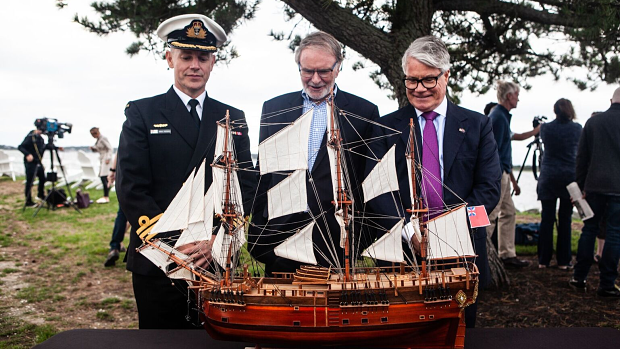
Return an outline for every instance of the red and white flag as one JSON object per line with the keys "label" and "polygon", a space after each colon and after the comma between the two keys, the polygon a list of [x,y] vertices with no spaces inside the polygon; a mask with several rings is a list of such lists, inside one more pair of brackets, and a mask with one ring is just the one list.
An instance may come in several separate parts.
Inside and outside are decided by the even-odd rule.
{"label": "red and white flag", "polygon": [[467,207],[467,213],[469,220],[471,228],[475,228],[489,226],[490,222],[485,208],[482,204],[481,206]]}

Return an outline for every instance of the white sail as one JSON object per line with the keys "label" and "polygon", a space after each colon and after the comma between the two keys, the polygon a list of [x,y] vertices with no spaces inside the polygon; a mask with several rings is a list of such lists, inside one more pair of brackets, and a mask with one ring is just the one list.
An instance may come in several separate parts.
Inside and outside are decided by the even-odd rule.
{"label": "white sail", "polygon": [[343,210],[342,209],[338,209],[334,214],[340,229],[340,238],[339,245],[341,248],[345,248],[346,242],[346,231],[345,227]]}
{"label": "white sail", "polygon": [[217,234],[212,246],[212,254],[213,260],[223,268],[226,268],[226,263],[229,247],[231,250],[231,256],[234,256],[240,249],[246,241],[243,225],[236,230],[234,235],[230,235],[226,233],[226,230],[222,224]]}
{"label": "white sail", "polygon": [[196,173],[193,180],[191,197],[189,210],[190,214],[188,222],[189,224],[199,222],[204,220],[204,207],[205,203],[204,200],[205,178],[205,161],[204,159],[199,169]]}
{"label": "white sail", "polygon": [[160,240],[155,240],[157,241],[151,242],[158,247],[147,245],[140,249],[140,253],[143,255],[163,271],[166,272],[167,266],[173,263],[168,254],[162,251],[163,250],[183,260],[187,260],[189,257],[186,255],[172,248],[172,247]]}
{"label": "white sail", "polygon": [[394,144],[385,155],[375,166],[371,172],[362,183],[363,192],[364,194],[364,203],[382,194],[393,191],[399,190],[398,181],[395,164],[395,146]]}
{"label": "white sail", "polygon": [[389,232],[385,234],[363,252],[362,256],[373,258],[380,260],[398,263],[404,262],[401,238],[404,219],[400,219],[392,228]]}
{"label": "white sail", "polygon": [[[220,156],[223,155],[226,136],[226,127],[217,123],[217,135],[215,148],[214,155],[214,159],[216,159]],[[233,145],[232,136],[230,132],[228,134],[228,145],[227,150],[233,152]]]}
{"label": "white sail", "polygon": [[414,203],[414,201],[413,188],[412,183],[414,183],[412,177],[411,165],[412,159],[408,157],[406,159],[407,166],[407,170],[406,171],[408,175],[409,190],[410,198],[411,202]]}
{"label": "white sail", "polygon": [[167,274],[168,277],[172,279],[179,279],[194,280],[194,274],[189,270],[185,268],[181,267]]}
{"label": "white sail", "polygon": [[290,125],[282,129],[259,144],[260,175],[277,171],[282,171],[304,169],[308,169],[308,147],[310,128],[312,120],[313,110],[312,108]]}
{"label": "white sail", "polygon": [[317,263],[313,250],[313,245],[312,234],[314,225],[314,221],[313,221],[298,232],[288,238],[274,249],[274,252],[277,256],[305,263],[316,265]]}
{"label": "white sail", "polygon": [[183,230],[188,227],[190,203],[194,176],[192,172],[161,217],[154,226],[150,234],[155,234],[163,232],[167,232],[177,230]]}
{"label": "white sail", "polygon": [[307,207],[306,174],[306,170],[297,170],[269,190],[268,191],[268,207],[269,219],[271,219],[298,212],[305,211]]}
{"label": "white sail", "polygon": [[214,206],[214,202],[213,197],[214,189],[212,184],[203,197],[203,214],[204,220],[189,224],[187,229],[183,231],[175,244],[175,248],[193,242],[206,240],[210,240],[212,235]]}
{"label": "white sail", "polygon": [[469,234],[466,212],[466,205],[462,206],[427,222],[429,250],[429,259],[438,259],[458,257],[471,256],[475,255]]}
{"label": "white sail", "polygon": [[[224,191],[226,179],[225,169],[213,166],[212,169],[213,183],[212,185],[214,189],[213,196],[214,212],[218,214],[222,214],[222,203],[224,200]],[[237,172],[233,170],[232,175],[231,196],[230,200],[235,204],[237,212],[244,216],[243,201],[240,185],[238,178]]]}

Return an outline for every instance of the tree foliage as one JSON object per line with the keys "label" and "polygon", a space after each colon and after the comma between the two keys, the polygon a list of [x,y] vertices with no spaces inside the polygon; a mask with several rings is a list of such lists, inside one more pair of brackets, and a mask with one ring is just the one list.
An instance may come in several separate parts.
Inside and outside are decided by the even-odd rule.
{"label": "tree foliage", "polygon": [[[570,67],[586,68],[566,76],[581,89],[595,89],[600,82],[613,83],[620,81],[620,61],[618,57],[620,26],[620,2],[616,0],[400,0],[385,1],[353,0],[328,1],[324,0],[281,0],[290,7],[289,13],[296,12],[321,30],[331,33],[343,44],[350,47],[375,64],[377,68],[369,74],[380,87],[390,89],[403,106],[407,103],[402,77],[401,57],[408,46],[414,39],[426,35],[436,35],[447,43],[452,62],[450,88],[452,98],[457,100],[460,93],[466,89],[472,92],[486,93],[497,79],[512,79],[528,89],[527,78],[551,73],[557,80]],[[290,19],[297,18],[292,13]]]}
{"label": "tree foliage", "polygon": [[[280,0],[286,5],[284,10],[290,20],[306,20],[318,29],[331,33],[344,45],[358,52],[375,66],[369,75],[377,85],[388,90],[403,105],[407,103],[402,77],[401,57],[408,46],[415,38],[431,34],[440,37],[447,43],[452,59],[450,94],[455,101],[465,89],[472,92],[486,93],[497,79],[512,79],[528,89],[528,78],[549,73],[558,80],[567,68],[576,67],[585,68],[564,75],[581,89],[595,89],[600,82],[613,83],[620,81],[620,60],[618,56],[620,31],[620,0],[356,0]],[[119,31],[131,31],[139,39],[127,48],[127,53],[132,55],[144,50],[161,54],[164,46],[153,34],[161,21],[176,15],[187,13],[202,13],[214,19],[229,33],[243,21],[253,18],[260,0],[114,0],[93,3],[92,7],[101,17],[96,23],[76,14],[75,21],[100,36]],[[291,39],[290,47],[294,48],[300,40],[299,36],[286,36],[281,33],[271,33],[277,39]],[[227,61],[237,56],[233,47],[227,47],[218,58]],[[60,8],[66,5],[66,0],[56,0]],[[367,66],[367,61],[353,65],[357,68]]]}
{"label": "tree foliage", "polygon": [[[155,34],[157,28],[162,21],[177,15],[195,13],[203,14],[215,20],[228,33],[232,32],[242,21],[252,19],[260,0],[116,0],[110,1],[95,2],[90,5],[96,11],[100,18],[95,22],[84,16],[75,15],[74,21],[80,24],[90,31],[98,35],[107,35],[111,33],[129,31],[133,33],[138,40],[132,43],[125,51],[130,55],[134,55],[143,50],[152,52],[163,56],[164,44]],[[237,56],[234,47],[226,44],[222,50],[218,50],[218,61],[228,62]],[[58,0],[56,5],[60,8],[67,6],[67,2],[63,0]]]}

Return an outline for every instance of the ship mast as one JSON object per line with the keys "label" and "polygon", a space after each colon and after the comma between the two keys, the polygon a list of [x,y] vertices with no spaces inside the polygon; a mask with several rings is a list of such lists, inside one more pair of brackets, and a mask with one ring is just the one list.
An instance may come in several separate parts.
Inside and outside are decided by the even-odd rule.
{"label": "ship mast", "polygon": [[341,156],[342,140],[339,128],[336,127],[334,97],[332,88],[330,95],[331,112],[330,115],[331,121],[329,145],[331,145],[335,151],[336,156],[337,197],[337,201],[333,203],[337,205],[343,210],[343,219],[345,230],[345,248],[345,281],[350,281],[350,239],[349,223],[350,219],[348,212],[350,206],[352,202],[348,197],[343,183],[342,182],[342,171]]}
{"label": "ship mast", "polygon": [[[225,117],[225,136],[224,141],[223,158],[219,161],[223,162],[226,175],[226,178],[224,192],[223,217],[227,225],[227,229],[226,234],[231,235],[231,242],[234,234],[234,223],[238,216],[234,205],[231,201],[231,189],[232,173],[235,162],[232,152],[232,149],[228,149],[230,129],[230,119],[229,110],[227,110]],[[225,277],[224,282],[226,286],[230,286],[232,284],[231,273],[232,249],[229,245],[227,252],[225,270]]]}
{"label": "ship mast", "polygon": [[[415,160],[415,142],[414,131],[415,127],[413,118],[410,117],[409,152],[406,156],[409,160],[410,165],[411,181],[410,185],[411,187],[411,200],[412,208],[406,210],[412,214],[412,218],[419,218],[418,213],[427,212],[428,208],[423,208],[423,204],[421,199],[417,194]],[[427,276],[426,264],[427,250],[428,244],[426,228],[425,226],[420,226],[422,239],[420,243],[420,252],[422,259],[422,264],[421,273],[423,277]]]}

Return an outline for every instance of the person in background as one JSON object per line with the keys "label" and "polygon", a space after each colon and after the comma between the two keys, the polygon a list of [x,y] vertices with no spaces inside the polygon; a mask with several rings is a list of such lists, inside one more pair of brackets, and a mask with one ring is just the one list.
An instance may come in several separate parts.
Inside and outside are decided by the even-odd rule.
{"label": "person in background", "polygon": [[18,148],[24,155],[24,162],[26,178],[25,189],[25,207],[36,207],[37,205],[32,199],[32,195],[31,191],[35,176],[38,178],[38,187],[37,198],[42,201],[45,197],[44,186],[46,181],[45,174],[42,163],[43,156],[46,146],[44,139],[41,135],[42,131],[37,128],[37,129],[30,131]]}
{"label": "person in background", "polygon": [[[599,225],[599,234],[597,235],[596,242],[596,251],[594,257],[594,263],[598,263],[602,255],[603,250],[604,248],[606,232],[606,218],[605,216],[601,218]],[[592,117],[601,113],[600,111],[596,111],[591,114],[591,118]]]}
{"label": "person in background", "polygon": [[110,172],[110,162],[112,158],[113,154],[113,149],[110,143],[107,138],[101,134],[98,127],[94,127],[90,129],[90,135],[97,140],[94,146],[90,147],[91,151],[99,153],[100,163],[99,177],[100,177],[103,187],[104,194],[102,198],[95,201],[100,204],[109,203],[109,190],[108,179],[107,177]]}
{"label": "person in background", "polygon": [[620,88],[616,88],[612,97],[610,109],[590,118],[585,125],[579,141],[576,164],[576,181],[583,192],[584,197],[594,213],[593,217],[585,221],[578,243],[577,262],[574,269],[573,276],[569,281],[569,286],[583,292],[587,290],[586,279],[593,260],[595,240],[600,231],[600,220],[606,216],[606,241],[598,264],[600,272],[600,280],[597,292],[598,296],[608,298],[620,299],[620,289],[616,284],[620,254]]}
{"label": "person in background", "polygon": [[512,173],[512,153],[511,140],[524,140],[539,134],[539,126],[530,131],[523,133],[513,133],[510,128],[511,116],[510,111],[518,106],[520,87],[514,82],[498,81],[497,88],[497,95],[499,104],[492,109],[489,115],[492,124],[494,137],[497,144],[502,173],[501,188],[501,199],[489,216],[491,224],[486,227],[488,235],[492,235],[496,225],[496,219],[498,223],[498,253],[505,266],[519,268],[529,266],[529,261],[517,259],[515,247],[516,210],[511,195],[511,182],[517,196],[521,193],[517,182]]}
{"label": "person in background", "polygon": [[494,102],[490,102],[486,104],[484,110],[484,114],[485,116],[489,116],[489,115],[492,110],[498,103]]}
{"label": "person in background", "polygon": [[[554,121],[541,125],[540,136],[544,145],[545,151],[537,186],[538,199],[542,203],[541,220],[538,244],[538,268],[548,268],[553,252],[553,231],[554,223],[557,222],[557,232],[556,255],[558,268],[566,270],[571,268],[571,224],[573,207],[566,186],[575,180],[575,167],[578,143],[582,128],[580,124],[574,122],[576,115],[571,101],[563,98],[555,103],[553,109],[556,117]],[[560,204],[556,221],[556,205],[559,198]]]}
{"label": "person in background", "polygon": [[[110,267],[115,265],[120,256],[120,252],[124,252],[122,244],[128,224],[126,217],[119,205],[110,243],[110,250],[104,264],[105,267]],[[108,185],[110,188],[114,184],[116,176],[116,164],[117,156],[115,155],[110,165],[108,177]]]}

